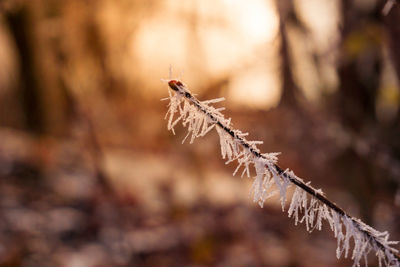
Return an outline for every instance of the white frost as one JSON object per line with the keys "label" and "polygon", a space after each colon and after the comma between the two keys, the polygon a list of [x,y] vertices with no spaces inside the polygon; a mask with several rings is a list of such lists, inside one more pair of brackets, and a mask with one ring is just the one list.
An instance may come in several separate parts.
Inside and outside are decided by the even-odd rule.
{"label": "white frost", "polygon": [[308,232],[312,232],[314,229],[321,230],[323,221],[327,221],[337,240],[337,247],[336,254],[337,258],[351,256],[354,262],[353,266],[359,266],[362,259],[367,265],[367,254],[373,249],[379,260],[379,265],[383,263],[387,266],[400,266],[400,262],[395,258],[394,254],[399,252],[390,246],[398,243],[389,240],[389,234],[385,232],[380,232],[358,220],[347,215],[338,213],[319,200],[316,196],[323,195],[322,190],[313,188],[309,183],[305,183],[291,171],[287,170],[283,172],[276,168],[277,158],[278,153],[269,153],[261,154],[257,147],[262,141],[248,141],[244,138],[249,134],[231,128],[231,118],[226,119],[221,112],[224,108],[216,108],[209,105],[223,101],[224,97],[200,102],[192,96],[188,100],[183,96],[190,91],[183,85],[178,85],[179,91],[169,92],[169,100],[168,111],[165,118],[168,119],[168,129],[175,133],[174,128],[180,120],[183,126],[187,128],[187,134],[183,142],[190,136],[190,143],[193,143],[194,139],[205,135],[215,127],[220,140],[221,155],[227,164],[236,161],[238,165],[233,174],[234,175],[243,167],[242,176],[246,174],[250,178],[250,169],[254,168],[256,175],[254,179],[250,193],[254,202],[263,207],[265,201],[273,195],[279,193],[283,212],[288,194],[288,188],[294,181],[298,184],[303,184],[313,191],[313,195],[298,186],[295,187],[288,210],[288,216],[294,218],[294,224],[304,223]]}

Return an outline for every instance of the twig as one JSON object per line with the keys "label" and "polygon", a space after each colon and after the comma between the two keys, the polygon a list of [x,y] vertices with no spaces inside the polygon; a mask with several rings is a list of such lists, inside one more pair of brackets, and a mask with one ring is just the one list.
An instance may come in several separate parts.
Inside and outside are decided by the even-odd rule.
{"label": "twig", "polygon": [[385,16],[388,15],[388,14],[396,3],[396,0],[387,0],[387,1],[384,6],[382,10],[382,14]]}
{"label": "twig", "polygon": [[96,134],[96,130],[91,117],[88,109],[85,109],[83,105],[80,103],[79,98],[73,91],[67,88],[66,93],[68,97],[71,102],[74,113],[75,116],[82,121],[83,126],[86,128],[85,144],[88,152],[92,160],[94,171],[94,175],[101,189],[107,195],[112,195],[114,192],[107,173],[103,167],[104,163],[104,153],[101,145]]}
{"label": "twig", "polygon": [[[242,175],[246,173],[249,177],[249,166],[254,165],[257,174],[254,181],[252,189],[254,200],[262,206],[266,199],[277,192],[271,187],[274,183],[278,190],[283,211],[285,205],[287,188],[292,184],[296,186],[288,212],[289,217],[295,217],[295,225],[299,222],[305,222],[308,231],[312,232],[316,228],[321,231],[323,218],[328,222],[338,241],[337,258],[344,254],[344,258],[348,256],[350,239],[353,238],[354,242],[352,257],[355,266],[359,266],[362,257],[367,265],[367,254],[374,249],[381,265],[382,260],[388,266],[400,266],[400,257],[397,249],[390,246],[399,243],[388,239],[390,235],[386,232],[380,232],[351,216],[324,195],[320,189],[316,189],[298,177],[291,171],[282,169],[277,163],[276,153],[262,154],[256,146],[261,141],[249,141],[244,138],[248,134],[232,128],[230,120],[225,118],[218,108],[208,105],[224,100],[219,99],[204,101],[197,100],[182,82],[175,80],[169,80],[168,85],[175,93],[169,96],[169,108],[166,118],[169,114],[168,129],[174,131],[174,127],[180,120],[188,129],[188,133],[184,140],[191,134],[191,144],[196,137],[203,136],[216,126],[220,139],[222,157],[228,159],[227,163],[237,160],[239,164],[234,173],[235,174],[242,165],[244,169]],[[181,115],[174,120],[175,113]],[[301,212],[304,216],[299,218]]]}

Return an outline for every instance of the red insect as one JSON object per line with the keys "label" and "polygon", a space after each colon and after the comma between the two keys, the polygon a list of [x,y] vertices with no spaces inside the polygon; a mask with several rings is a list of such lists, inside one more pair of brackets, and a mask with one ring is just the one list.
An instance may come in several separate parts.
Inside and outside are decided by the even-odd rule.
{"label": "red insect", "polygon": [[169,87],[174,90],[176,91],[180,90],[178,88],[179,86],[183,86],[182,82],[181,82],[177,80],[170,80],[168,83]]}

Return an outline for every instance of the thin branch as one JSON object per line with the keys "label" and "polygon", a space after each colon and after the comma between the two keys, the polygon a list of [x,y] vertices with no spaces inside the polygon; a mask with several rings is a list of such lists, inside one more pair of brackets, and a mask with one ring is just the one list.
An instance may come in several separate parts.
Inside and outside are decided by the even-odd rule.
{"label": "thin branch", "polygon": [[[66,92],[67,96],[71,102],[74,113],[76,119],[81,120],[82,124],[85,129],[86,136],[84,137],[85,141],[85,145],[92,160],[94,171],[94,175],[101,189],[106,194],[111,195],[115,193],[110,182],[111,180],[103,166],[104,164],[104,152],[97,136],[95,126],[91,117],[89,111],[85,106],[81,104],[79,98],[70,87],[67,87]],[[67,79],[63,79],[67,81]]]}
{"label": "thin branch", "polygon": [[395,5],[396,4],[396,0],[387,0],[387,1],[384,6],[382,10],[382,14],[385,16],[388,15],[391,10]]}
{"label": "thin branch", "polygon": [[[173,127],[181,120],[184,127],[188,127],[188,133],[184,140],[191,134],[191,144],[196,137],[203,136],[215,126],[220,137],[222,158],[228,158],[227,163],[237,160],[239,164],[234,175],[241,166],[245,167],[242,175],[246,172],[249,177],[249,166],[253,164],[256,170],[257,175],[253,184],[254,201],[262,206],[265,200],[276,192],[271,192],[271,185],[275,184],[279,190],[282,207],[284,209],[287,189],[290,184],[295,185],[296,189],[292,197],[290,207],[288,211],[289,217],[294,217],[296,222],[305,222],[308,232],[316,229],[321,230],[322,218],[328,222],[338,241],[337,255],[338,259],[344,252],[344,257],[348,256],[350,237],[354,240],[353,254],[354,266],[359,266],[362,257],[367,265],[367,254],[374,249],[381,265],[382,260],[388,266],[400,266],[400,257],[397,250],[391,246],[398,243],[388,240],[389,236],[388,232],[380,232],[351,216],[324,195],[320,189],[316,189],[298,177],[291,171],[282,169],[277,163],[276,153],[262,154],[256,146],[261,141],[249,141],[244,138],[248,134],[232,128],[230,120],[225,118],[218,110],[221,110],[208,105],[222,100],[198,101],[182,82],[175,80],[169,80],[168,85],[175,93],[168,98],[170,102],[167,117],[169,114],[168,129],[174,131]],[[180,114],[178,118],[174,120],[174,113]],[[299,219],[299,213],[303,213],[303,217]],[[311,197],[308,201],[307,194]],[[341,227],[344,226],[345,232]]]}

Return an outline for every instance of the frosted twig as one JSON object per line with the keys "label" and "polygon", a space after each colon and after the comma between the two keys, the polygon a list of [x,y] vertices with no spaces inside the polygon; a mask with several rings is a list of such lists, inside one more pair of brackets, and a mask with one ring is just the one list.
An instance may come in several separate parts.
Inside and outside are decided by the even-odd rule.
{"label": "frosted twig", "polygon": [[[234,175],[243,167],[242,175],[247,174],[250,178],[250,167],[254,166],[256,174],[251,191],[254,201],[262,207],[266,199],[276,193],[280,195],[282,210],[284,210],[288,187],[294,184],[295,190],[290,201],[288,216],[294,218],[295,224],[304,223],[309,233],[315,229],[321,230],[323,220],[327,221],[337,240],[337,248],[336,255],[338,259],[343,255],[347,259],[350,249],[350,240],[353,239],[354,244],[351,255],[354,262],[353,266],[360,266],[360,262],[363,258],[367,266],[367,255],[371,250],[375,251],[381,267],[382,262],[387,266],[400,266],[400,257],[397,249],[391,247],[399,242],[389,241],[389,232],[380,232],[351,216],[324,195],[322,190],[313,188],[309,182],[305,182],[291,171],[282,169],[277,163],[277,153],[261,153],[257,146],[262,141],[249,141],[244,137],[248,134],[232,128],[231,119],[226,119],[219,109],[209,105],[223,100],[221,99],[202,101],[197,100],[189,90],[182,82],[175,80],[169,80],[168,85],[173,91],[169,91],[169,107],[166,117],[168,121],[168,129],[174,133],[174,127],[180,120],[188,132],[184,140],[189,136],[191,144],[196,137],[203,136],[215,127],[220,139],[222,159],[226,159],[226,164],[237,160],[238,166],[234,171]],[[176,113],[178,117],[174,119]]]}

